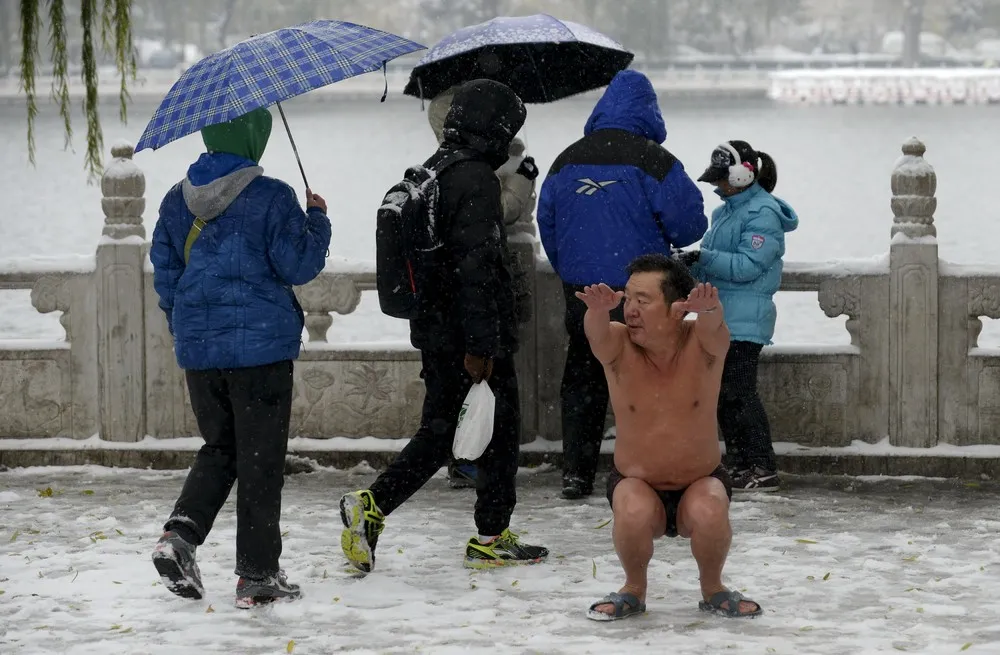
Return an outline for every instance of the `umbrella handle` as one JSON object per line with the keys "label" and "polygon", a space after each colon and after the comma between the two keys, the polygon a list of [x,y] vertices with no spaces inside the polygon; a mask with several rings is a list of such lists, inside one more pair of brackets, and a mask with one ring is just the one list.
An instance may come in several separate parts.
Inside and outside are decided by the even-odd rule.
{"label": "umbrella handle", "polygon": [[276,104],[285,127],[302,176],[307,191],[311,189],[306,177],[296,145],[280,102],[277,102]]}

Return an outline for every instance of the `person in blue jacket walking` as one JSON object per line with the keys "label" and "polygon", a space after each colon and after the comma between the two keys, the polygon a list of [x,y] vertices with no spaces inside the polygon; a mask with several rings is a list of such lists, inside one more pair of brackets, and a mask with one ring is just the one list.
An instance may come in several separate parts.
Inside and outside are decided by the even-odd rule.
{"label": "person in blue jacket walking", "polygon": [[[592,494],[609,397],[603,366],[593,355],[582,325],[587,306],[575,296],[586,286],[603,283],[618,291],[624,289],[627,265],[641,255],[652,253],[670,254],[671,250],[698,242],[707,227],[702,194],[676,157],[661,145],[668,135],[653,86],[645,75],[627,69],[617,74],[597,103],[584,128],[584,137],[564,150],[554,162],[541,188],[537,217],[541,242],[549,260],[563,283],[566,307],[565,320],[569,343],[561,390],[563,451],[563,497],[573,499]],[[624,322],[621,305],[611,313],[613,320]]]}
{"label": "person in blue jacket walking", "polygon": [[767,153],[756,151],[745,141],[734,140],[722,144],[713,151],[710,165],[697,180],[713,184],[724,203],[713,211],[711,226],[702,239],[699,250],[685,252],[678,255],[696,277],[717,287],[731,335],[731,344],[725,360],[718,410],[718,422],[726,444],[727,461],[736,491],[772,491],[778,489],[779,481],[767,415],[757,390],[758,359],[763,346],[771,344],[776,318],[776,309],[773,298],[780,286],[785,248],[785,233],[795,230],[799,219],[788,203],[771,194],[777,183],[776,164]]}
{"label": "person in blue jacket walking", "polygon": [[237,487],[236,606],[243,608],[280,599],[293,600],[301,596],[299,586],[288,582],[278,563],[281,552],[280,509],[293,389],[293,362],[299,355],[304,316],[291,287],[313,280],[323,270],[332,233],[323,198],[307,190],[307,211],[303,211],[290,185],[264,175],[259,163],[271,133],[271,112],[261,107],[229,122],[205,127],[201,132],[207,150],[188,170],[186,178],[168,191],[161,204],[150,250],[155,289],[172,335],[178,364],[185,372],[192,408],[204,441],[151,558],[166,587],[179,597],[201,599],[205,593],[195,558],[196,547],[203,544],[234,483]]}

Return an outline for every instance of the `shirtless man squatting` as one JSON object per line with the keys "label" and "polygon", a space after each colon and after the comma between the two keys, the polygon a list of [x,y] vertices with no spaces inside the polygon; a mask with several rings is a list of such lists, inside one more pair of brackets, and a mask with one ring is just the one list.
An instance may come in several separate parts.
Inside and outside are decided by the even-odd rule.
{"label": "shirtless man squatting", "polygon": [[[692,553],[698,566],[701,591],[700,609],[729,617],[753,617],[762,614],[762,606],[723,586],[722,573],[732,537],[729,515],[731,483],[721,461],[716,414],[723,367],[730,339],[717,289],[708,284],[696,284],[684,265],[663,255],[653,254],[637,258],[628,267],[629,279],[624,292],[616,292],[604,284],[589,286],[576,294],[586,304],[585,331],[595,356],[604,366],[617,427],[616,447],[607,492],[614,516],[613,541],[626,576],[624,587],[589,606],[587,617],[605,622],[645,613],[648,567],[654,551],[654,540],[664,536],[690,538]],[[609,314],[623,299],[626,324],[611,322]],[[696,320],[685,320],[687,312],[697,314]]]}

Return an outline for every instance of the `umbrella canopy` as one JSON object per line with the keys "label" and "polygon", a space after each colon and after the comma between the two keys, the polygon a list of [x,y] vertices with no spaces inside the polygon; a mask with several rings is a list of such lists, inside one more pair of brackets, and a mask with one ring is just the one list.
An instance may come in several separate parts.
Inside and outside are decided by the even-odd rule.
{"label": "umbrella canopy", "polygon": [[344,79],[383,68],[385,62],[426,47],[402,37],[366,26],[334,20],[316,20],[252,37],[207,57],[185,71],[163,99],[140,138],[135,152],[148,148],[156,149],[210,125],[228,121],[259,107],[265,107]]}
{"label": "umbrella canopy", "polygon": [[630,64],[634,55],[613,39],[584,25],[558,19],[546,14],[516,17],[498,17],[479,24],[463,28],[445,37],[424,56],[412,72],[404,93],[415,97],[432,98],[453,86],[477,78],[493,79],[510,87],[527,103],[541,103],[550,102],[607,85],[615,75]]}

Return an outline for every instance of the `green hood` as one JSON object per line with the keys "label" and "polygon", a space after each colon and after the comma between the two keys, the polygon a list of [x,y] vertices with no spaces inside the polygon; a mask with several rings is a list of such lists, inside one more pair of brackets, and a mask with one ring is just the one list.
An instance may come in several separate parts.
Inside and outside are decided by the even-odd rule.
{"label": "green hood", "polygon": [[263,155],[271,132],[272,124],[272,115],[267,108],[259,108],[230,121],[205,127],[201,131],[202,137],[208,152],[227,153],[240,156],[258,163]]}

